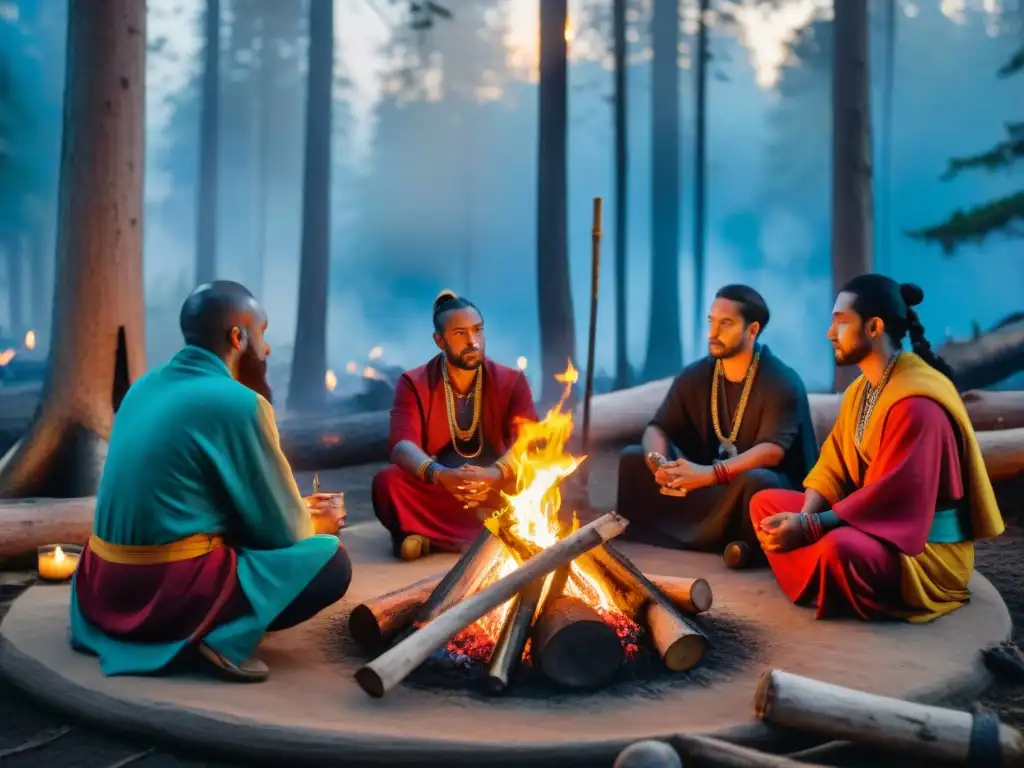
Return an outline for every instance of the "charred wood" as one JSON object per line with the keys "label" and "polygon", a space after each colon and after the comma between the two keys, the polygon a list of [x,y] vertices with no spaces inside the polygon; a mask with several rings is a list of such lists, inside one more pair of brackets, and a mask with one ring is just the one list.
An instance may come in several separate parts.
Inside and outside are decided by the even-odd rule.
{"label": "charred wood", "polygon": [[515,598],[506,618],[488,666],[488,672],[483,684],[485,692],[495,695],[503,693],[507,688],[521,661],[545,583],[545,579],[540,579],[531,584]]}
{"label": "charred wood", "polygon": [[534,665],[555,683],[568,688],[581,689],[597,687],[611,682],[624,660],[624,651],[615,630],[601,618],[597,611],[578,598],[561,594],[546,605],[534,628],[531,652]]}

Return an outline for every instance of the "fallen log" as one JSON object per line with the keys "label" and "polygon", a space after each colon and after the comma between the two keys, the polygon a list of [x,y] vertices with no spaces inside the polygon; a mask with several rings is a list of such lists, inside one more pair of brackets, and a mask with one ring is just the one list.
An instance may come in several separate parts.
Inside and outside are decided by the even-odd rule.
{"label": "fallen log", "polygon": [[985,333],[977,333],[974,338],[967,340],[951,340],[943,343],[936,352],[955,370],[954,381],[962,389],[983,387],[998,383],[1024,369],[1024,318],[1018,315],[1006,319]]}
{"label": "fallen log", "polygon": [[0,501],[0,557],[10,557],[24,554],[46,544],[61,543],[85,545],[92,532],[95,501],[95,496],[69,499],[37,498],[12,501]]}
{"label": "fallen log", "polygon": [[381,697],[395,686],[459,631],[509,600],[535,580],[542,578],[584,553],[617,536],[627,527],[628,521],[614,513],[607,513],[566,538],[545,549],[511,573],[457,604],[356,672],[355,679],[365,692],[374,697]]}
{"label": "fallen log", "polygon": [[548,602],[534,626],[531,653],[534,665],[552,681],[566,688],[579,689],[595,688],[610,683],[624,661],[624,651],[616,631],[603,620],[596,610],[578,598],[566,595],[561,595]]}
{"label": "fallen log", "polygon": [[712,765],[724,768],[824,768],[823,765],[795,760],[788,757],[766,753],[711,737],[694,734],[681,733],[671,737],[670,742],[684,758],[696,760],[698,765]]}
{"label": "fallen log", "polygon": [[[855,690],[776,670],[770,670],[761,677],[754,698],[755,715],[763,722],[912,755],[916,761],[928,762],[932,760],[967,764],[975,737],[976,719],[971,713],[905,701]],[[1018,730],[998,722],[993,729],[997,744],[973,746],[997,747],[1001,755],[1000,765],[1020,765],[1024,758],[1024,737]]]}
{"label": "fallen log", "polygon": [[649,576],[651,582],[670,598],[674,605],[679,609],[691,615],[703,613],[710,609],[713,601],[713,595],[709,584],[705,579],[699,578],[695,579],[663,576]]}
{"label": "fallen log", "polygon": [[356,606],[352,611],[349,618],[349,629],[352,636],[365,650],[378,651],[384,649],[403,630],[411,624],[416,614],[442,579],[444,574],[438,573],[396,590],[370,599]]}

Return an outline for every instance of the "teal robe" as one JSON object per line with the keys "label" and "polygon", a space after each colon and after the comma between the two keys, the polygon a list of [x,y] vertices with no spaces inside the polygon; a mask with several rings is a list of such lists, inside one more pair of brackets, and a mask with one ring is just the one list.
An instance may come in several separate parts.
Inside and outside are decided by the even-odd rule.
{"label": "teal robe", "polygon": [[[236,664],[250,657],[273,620],[292,602],[336,552],[340,544],[336,536],[314,535],[311,517],[282,451],[271,405],[265,399],[235,380],[217,355],[188,345],[164,366],[147,373],[130,388],[115,419],[95,509],[94,532],[101,540],[118,545],[162,545],[196,534],[223,534],[237,551],[237,577],[254,613],[218,626],[203,641]],[[70,606],[70,633],[72,645],[98,654],[105,675],[154,673],[163,669],[182,651],[187,641],[141,644],[111,637],[85,619],[78,606],[73,581]]]}

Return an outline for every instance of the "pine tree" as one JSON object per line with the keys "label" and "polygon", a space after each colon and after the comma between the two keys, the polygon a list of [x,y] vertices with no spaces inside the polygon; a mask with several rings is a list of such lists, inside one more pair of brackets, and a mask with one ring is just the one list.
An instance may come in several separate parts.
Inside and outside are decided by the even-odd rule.
{"label": "pine tree", "polygon": [[[991,235],[1001,233],[1014,237],[1024,237],[1024,189],[968,209],[954,211],[944,222],[907,233],[911,238],[939,244],[946,255],[953,255],[958,247],[970,243],[979,244]],[[1024,121],[1006,124],[1006,137],[989,150],[974,155],[950,159],[942,180],[951,180],[964,171],[982,169],[990,172],[1009,168],[1024,158]],[[1021,47],[999,71],[998,76],[1003,79],[1024,73],[1024,47]]]}

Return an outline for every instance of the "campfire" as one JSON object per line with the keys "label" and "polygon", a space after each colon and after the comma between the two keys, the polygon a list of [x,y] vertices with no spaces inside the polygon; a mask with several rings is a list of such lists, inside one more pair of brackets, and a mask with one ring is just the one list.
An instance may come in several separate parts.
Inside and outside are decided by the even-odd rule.
{"label": "campfire", "polygon": [[570,361],[566,371],[556,377],[565,387],[561,401],[540,422],[523,424],[509,457],[517,479],[516,492],[503,496],[504,506],[484,521],[485,529],[448,572],[430,577],[357,606],[349,617],[350,634],[369,651],[391,649],[357,672],[357,681],[371,695],[380,696],[420,664],[420,660],[483,668],[483,687],[492,694],[505,691],[521,668],[530,668],[561,687],[579,689],[609,685],[642,650],[653,651],[667,670],[684,672],[699,663],[708,647],[707,635],[693,616],[709,609],[713,596],[705,580],[647,576],[606,541],[621,532],[627,523],[612,512],[581,529],[575,512],[563,509],[560,486],[587,458],[571,455],[566,448],[573,431],[573,415],[562,408],[578,376]]}

